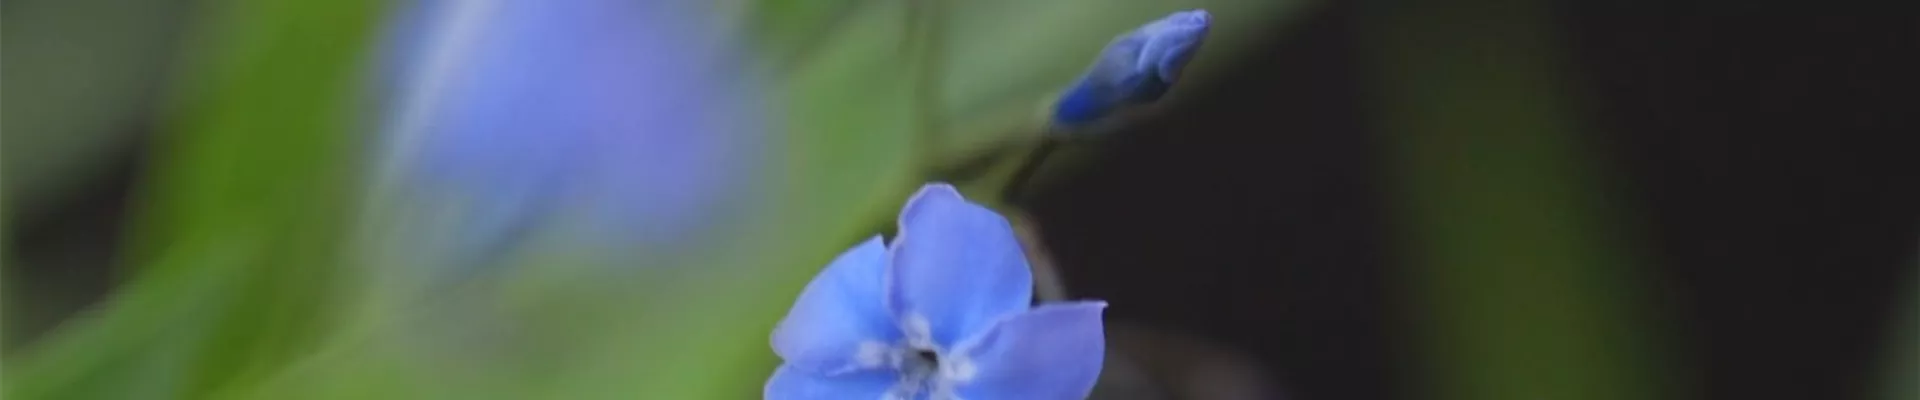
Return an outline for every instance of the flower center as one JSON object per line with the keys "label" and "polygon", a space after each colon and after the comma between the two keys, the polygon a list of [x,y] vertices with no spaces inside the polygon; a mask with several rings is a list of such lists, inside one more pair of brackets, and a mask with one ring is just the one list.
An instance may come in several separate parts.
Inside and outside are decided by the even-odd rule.
{"label": "flower center", "polygon": [[915,357],[922,363],[936,367],[939,365],[939,358],[938,353],[930,349],[915,349]]}
{"label": "flower center", "polygon": [[893,350],[892,363],[900,374],[900,381],[890,390],[886,399],[911,399],[933,394],[939,385],[941,366],[941,358],[937,349],[903,344]]}
{"label": "flower center", "polygon": [[943,348],[932,341],[928,321],[922,316],[913,313],[904,319],[902,327],[905,338],[901,341],[886,347],[885,354],[886,363],[894,367],[900,374],[900,381],[890,390],[885,398],[896,399],[924,398],[938,400],[957,399],[954,392],[955,386],[970,380],[974,374],[974,368],[965,356],[953,354],[943,354]]}
{"label": "flower center", "polygon": [[939,352],[933,349],[909,346],[902,349],[901,356],[899,360],[899,369],[906,380],[914,382],[931,382],[937,378],[941,369]]}

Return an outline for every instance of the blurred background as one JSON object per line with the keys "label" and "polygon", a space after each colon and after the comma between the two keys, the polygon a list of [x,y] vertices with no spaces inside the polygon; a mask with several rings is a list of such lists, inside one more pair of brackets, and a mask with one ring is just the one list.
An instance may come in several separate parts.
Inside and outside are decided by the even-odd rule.
{"label": "blurred background", "polygon": [[[839,250],[884,229],[912,189],[967,160],[996,159],[994,172],[955,183],[1028,229],[1030,257],[1060,279],[1066,297],[1108,300],[1109,363],[1095,399],[1920,399],[1920,91],[1920,34],[1913,13],[1868,9],[1506,0],[1402,1],[669,1],[13,0],[0,4],[0,172],[4,172],[4,317],[0,390],[8,398],[753,398],[776,363],[765,338],[803,284]],[[1214,34],[1170,97],[1052,155],[1023,195],[998,202],[1003,177],[1042,136],[1046,106],[1112,37],[1166,13],[1193,7],[1215,14]]]}

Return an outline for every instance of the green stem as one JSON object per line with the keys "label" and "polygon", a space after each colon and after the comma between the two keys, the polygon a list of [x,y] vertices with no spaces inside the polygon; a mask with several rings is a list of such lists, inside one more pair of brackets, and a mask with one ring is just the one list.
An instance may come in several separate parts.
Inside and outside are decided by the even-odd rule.
{"label": "green stem", "polygon": [[1038,146],[1032,150],[1005,184],[1003,191],[1003,201],[1010,204],[1016,204],[1020,201],[1025,199],[1026,193],[1025,188],[1058,146],[1058,141],[1049,139],[1043,139]]}

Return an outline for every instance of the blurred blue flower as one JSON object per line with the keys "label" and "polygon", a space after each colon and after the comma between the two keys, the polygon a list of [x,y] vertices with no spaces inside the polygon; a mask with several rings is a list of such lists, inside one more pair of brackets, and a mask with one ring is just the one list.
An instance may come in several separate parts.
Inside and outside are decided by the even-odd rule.
{"label": "blurred blue flower", "polygon": [[1106,47],[1092,66],[1057,101],[1053,114],[1053,123],[1063,126],[1077,126],[1097,121],[1128,105],[1151,103],[1159,99],[1179,77],[1182,70],[1203,42],[1210,29],[1211,17],[1205,10],[1188,10],[1174,13],[1145,25],[1117,38]]}
{"label": "blurred blue flower", "polygon": [[1089,394],[1101,370],[1104,348],[1101,315],[1106,304],[1098,301],[1046,304],[1030,309],[1033,282],[1028,263],[1008,221],[987,208],[966,201],[952,186],[937,183],[925,186],[907,202],[899,218],[900,233],[888,247],[876,236],[841,254],[810,282],[772,336],[772,348],[786,361],[767,382],[764,394],[767,399],[1081,399]]}
{"label": "blurred blue flower", "polygon": [[628,247],[683,239],[712,224],[727,199],[746,197],[747,178],[763,157],[756,153],[765,131],[754,84],[710,9],[704,2],[603,0],[473,1],[424,0],[406,4],[397,19],[380,83],[394,113],[383,139],[399,186],[460,221],[445,238],[459,263],[480,263],[532,232],[563,222],[592,229],[580,237]]}

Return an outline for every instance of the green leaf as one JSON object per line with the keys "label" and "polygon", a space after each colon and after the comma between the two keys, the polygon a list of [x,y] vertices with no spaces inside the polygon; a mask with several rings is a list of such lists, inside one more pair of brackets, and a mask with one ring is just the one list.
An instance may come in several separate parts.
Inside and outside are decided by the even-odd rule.
{"label": "green leaf", "polygon": [[142,398],[200,397],[224,386],[242,383],[304,355],[328,329],[342,279],[337,257],[343,218],[352,209],[350,149],[357,143],[349,107],[355,98],[364,47],[376,12],[375,2],[272,0],[211,3],[209,9],[218,11],[208,32],[200,32],[203,53],[179,97],[178,119],[158,148],[150,186],[145,188],[134,262],[145,265],[95,317],[69,325],[41,345],[6,361],[8,398],[124,398],[128,390]]}
{"label": "green leaf", "polygon": [[1388,193],[1408,224],[1404,228],[1412,267],[1408,279],[1422,340],[1421,392],[1442,399],[1661,399],[1685,392],[1673,387],[1661,316],[1642,302],[1649,297],[1633,283],[1646,281],[1634,244],[1617,240],[1630,226],[1623,210],[1613,209],[1602,199],[1607,175],[1583,149],[1562,83],[1553,73],[1559,60],[1541,2],[1494,1],[1501,13],[1478,13],[1488,7],[1403,3],[1365,15],[1364,40],[1378,87],[1383,126],[1393,144],[1388,150],[1396,188]]}
{"label": "green leaf", "polygon": [[[1906,288],[1906,298],[1903,303],[1893,307],[1899,313],[1891,317],[1894,324],[1882,354],[1887,358],[1881,362],[1882,373],[1878,376],[1881,385],[1878,397],[1887,400],[1909,400],[1920,399],[1920,357],[1915,356],[1920,353],[1920,285],[1910,279]],[[1920,260],[1916,260],[1915,264],[1920,267]]]}

